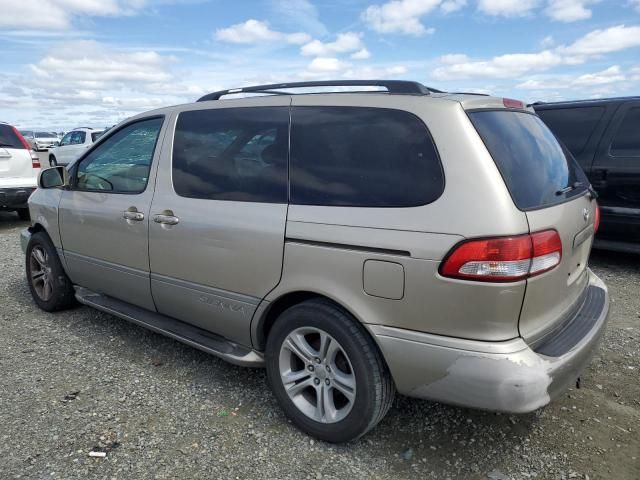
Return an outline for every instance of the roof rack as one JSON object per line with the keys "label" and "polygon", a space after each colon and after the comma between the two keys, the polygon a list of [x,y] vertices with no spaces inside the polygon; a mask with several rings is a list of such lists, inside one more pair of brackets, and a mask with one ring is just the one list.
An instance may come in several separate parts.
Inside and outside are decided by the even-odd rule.
{"label": "roof rack", "polygon": [[276,95],[291,95],[292,93],[280,91],[284,89],[318,87],[333,87],[376,86],[386,88],[389,94],[422,95],[428,95],[432,93],[444,93],[442,91],[427,87],[418,82],[399,80],[328,80],[324,81],[294,82],[263,85],[229,89],[210,93],[198,99],[198,102],[214,100],[218,100],[223,96],[241,93],[262,93]]}

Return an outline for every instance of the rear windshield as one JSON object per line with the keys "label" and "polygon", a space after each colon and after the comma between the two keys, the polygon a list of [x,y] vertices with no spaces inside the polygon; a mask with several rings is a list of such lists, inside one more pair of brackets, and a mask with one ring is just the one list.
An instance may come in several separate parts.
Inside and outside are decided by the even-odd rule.
{"label": "rear windshield", "polygon": [[504,110],[470,112],[469,116],[497,165],[516,206],[522,210],[533,209],[555,204],[584,193],[589,184],[586,177],[569,151],[559,143],[553,134],[538,116],[529,113]]}
{"label": "rear windshield", "polygon": [[0,124],[0,147],[9,148],[20,149],[24,149],[25,147],[15,133],[12,127],[5,125]]}

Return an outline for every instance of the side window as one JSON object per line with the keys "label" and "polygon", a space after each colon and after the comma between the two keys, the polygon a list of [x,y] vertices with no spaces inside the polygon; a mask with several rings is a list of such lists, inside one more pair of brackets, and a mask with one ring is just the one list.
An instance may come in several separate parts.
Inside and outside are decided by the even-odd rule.
{"label": "side window", "polygon": [[71,139],[73,135],[73,132],[69,132],[63,137],[60,143],[60,146],[64,146],[72,144],[71,143]]}
{"label": "side window", "polygon": [[104,132],[92,132],[91,135],[91,139],[92,143],[96,141],[102,136]]}
{"label": "side window", "polygon": [[148,180],[150,168],[158,136],[163,120],[162,118],[152,118],[131,123],[113,134],[100,145],[81,160],[78,166],[75,190],[100,191],[107,191],[115,193],[140,193],[145,190]]}
{"label": "side window", "polygon": [[635,107],[629,109],[626,113],[616,133],[611,145],[610,151],[612,156],[617,156],[640,157],[640,107]]}
{"label": "side window", "polygon": [[177,121],[174,141],[172,173],[174,188],[177,194],[184,197],[215,200],[227,200],[272,203],[287,203],[287,162],[289,115],[289,107],[247,107],[188,111],[180,113]]}
{"label": "side window", "polygon": [[541,110],[536,112],[553,132],[565,145],[574,156],[580,155],[583,151],[591,135],[597,126],[605,111],[605,107],[599,106],[595,107],[566,108],[558,109]]}
{"label": "side window", "polygon": [[70,143],[73,145],[82,144],[84,143],[86,135],[85,132],[79,131],[74,131],[76,132],[72,132],[71,141]]}
{"label": "side window", "polygon": [[444,177],[440,161],[431,137],[424,123],[416,116],[404,111],[388,109],[351,107],[294,107],[292,111],[291,156],[291,202],[296,204],[371,207],[406,207],[422,205],[432,202],[440,196],[444,187]]}

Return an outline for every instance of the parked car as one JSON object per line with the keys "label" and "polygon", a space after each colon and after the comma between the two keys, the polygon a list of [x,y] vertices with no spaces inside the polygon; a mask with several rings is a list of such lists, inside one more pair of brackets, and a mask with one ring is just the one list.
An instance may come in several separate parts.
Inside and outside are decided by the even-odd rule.
{"label": "parked car", "polygon": [[73,130],[67,133],[60,141],[59,146],[50,150],[49,159],[50,166],[56,166],[58,165],[65,166],[71,163],[86,151],[95,141],[99,139],[104,130],[99,130],[88,127],[81,127]]}
{"label": "parked car", "polygon": [[640,97],[604,99],[533,104],[537,113],[573,154],[581,165],[598,194],[602,215],[602,223],[595,243],[596,247],[640,253]]}
{"label": "parked car", "polygon": [[[532,110],[519,101],[486,96],[444,93],[407,81],[336,81],[259,86],[212,93],[191,104],[164,108],[135,116],[116,126],[67,170],[59,167],[44,171],[30,205],[34,225],[22,233],[29,284],[35,302],[47,312],[66,308],[78,301],[169,336],[240,365],[266,367],[268,380],[283,411],[305,432],[331,442],[349,441],[366,433],[384,417],[397,390],[401,394],[475,408],[516,413],[529,412],[547,404],[576,381],[592,355],[608,321],[609,297],[605,285],[587,266],[599,212],[583,172]],[[387,92],[293,94],[292,89],[332,86],[378,86]],[[228,94],[274,93],[291,93],[220,101]]]}
{"label": "parked car", "polygon": [[21,219],[29,220],[28,198],[36,188],[37,177],[41,168],[38,157],[26,140],[16,128],[4,122],[0,122],[0,210],[11,210],[16,211]]}
{"label": "parked car", "polygon": [[21,130],[19,131],[29,143],[34,151],[47,151],[48,149],[58,145],[59,141],[56,133],[43,131]]}

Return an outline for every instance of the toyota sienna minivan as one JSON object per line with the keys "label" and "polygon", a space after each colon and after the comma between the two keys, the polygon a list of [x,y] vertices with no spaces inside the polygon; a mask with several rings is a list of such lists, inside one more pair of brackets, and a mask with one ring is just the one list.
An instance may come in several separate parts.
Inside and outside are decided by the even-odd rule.
{"label": "toyota sienna minivan", "polygon": [[599,218],[595,194],[578,164],[533,111],[518,101],[481,95],[445,93],[408,81],[328,81],[258,86],[211,93],[190,104],[159,109],[127,119],[103,137],[67,169],[58,166],[41,172],[38,190],[29,198],[32,226],[21,234],[29,286],[35,302],[46,311],[60,310],[80,302],[174,338],[239,365],[265,367],[273,393],[286,414],[306,433],[330,442],[350,441],[372,429],[387,413],[395,393],[474,408],[515,413],[530,412],[547,404],[577,380],[593,353],[608,321],[609,297],[605,285],[587,266]]}

